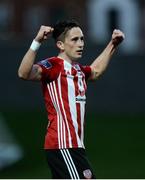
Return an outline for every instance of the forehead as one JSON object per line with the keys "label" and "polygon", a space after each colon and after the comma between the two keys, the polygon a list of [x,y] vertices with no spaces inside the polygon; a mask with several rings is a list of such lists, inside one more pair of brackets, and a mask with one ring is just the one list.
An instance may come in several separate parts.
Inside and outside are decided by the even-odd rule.
{"label": "forehead", "polygon": [[67,32],[66,37],[68,38],[72,38],[76,36],[78,37],[83,36],[83,32],[82,31],[79,27],[75,27],[71,29]]}

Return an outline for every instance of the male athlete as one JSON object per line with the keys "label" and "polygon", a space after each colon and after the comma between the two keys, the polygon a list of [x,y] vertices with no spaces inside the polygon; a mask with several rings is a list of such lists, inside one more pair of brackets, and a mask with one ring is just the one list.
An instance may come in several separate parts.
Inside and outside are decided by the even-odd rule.
{"label": "male athlete", "polygon": [[[110,41],[104,50],[93,62],[90,66],[82,66],[76,62],[77,60],[82,57],[82,53],[84,48],[84,36],[79,24],[74,21],[60,21],[53,27],[45,26],[41,26],[39,31],[21,62],[18,72],[19,77],[26,80],[41,81],[42,85],[43,94],[48,115],[48,124],[44,148],[45,148],[48,164],[51,170],[53,178],[72,179],[93,179],[95,176],[86,156],[84,144],[84,120],[86,96],[85,97],[86,87],[87,89],[86,82],[90,80],[96,80],[105,70],[115,50],[124,38],[124,34],[119,30],[114,30]],[[51,34],[54,39],[59,50],[58,56],[45,59],[35,64],[36,55],[40,46],[45,40],[49,39]]]}

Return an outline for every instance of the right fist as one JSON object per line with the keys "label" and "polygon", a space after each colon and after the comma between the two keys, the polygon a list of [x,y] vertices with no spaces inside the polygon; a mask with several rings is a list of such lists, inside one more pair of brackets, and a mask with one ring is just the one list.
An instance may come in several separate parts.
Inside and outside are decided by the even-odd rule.
{"label": "right fist", "polygon": [[49,36],[53,31],[54,29],[52,27],[48,26],[43,26],[43,24],[40,28],[40,30],[38,32],[37,37],[36,35],[35,40],[41,43],[42,41],[47,40]]}

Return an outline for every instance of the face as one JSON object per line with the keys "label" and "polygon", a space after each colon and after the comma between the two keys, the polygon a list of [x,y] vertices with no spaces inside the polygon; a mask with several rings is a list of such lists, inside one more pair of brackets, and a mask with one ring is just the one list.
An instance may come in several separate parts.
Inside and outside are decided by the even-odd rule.
{"label": "face", "polygon": [[66,58],[72,61],[76,60],[82,57],[82,54],[84,46],[84,36],[82,31],[79,27],[75,27],[71,29],[67,32],[67,33],[65,37],[65,39],[63,43],[64,53]]}

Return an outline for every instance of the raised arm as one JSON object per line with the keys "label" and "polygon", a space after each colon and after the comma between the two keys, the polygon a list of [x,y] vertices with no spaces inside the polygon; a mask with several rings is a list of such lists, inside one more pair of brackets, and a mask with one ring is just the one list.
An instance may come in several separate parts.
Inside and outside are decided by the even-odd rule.
{"label": "raised arm", "polygon": [[39,81],[41,78],[42,69],[41,68],[39,65],[34,65],[34,64],[38,50],[40,46],[43,41],[48,39],[49,36],[52,32],[53,30],[54,29],[48,26],[41,26],[39,31],[37,35],[33,41],[30,47],[23,58],[19,67],[18,72],[18,76],[23,79],[26,80],[34,80]]}
{"label": "raised arm", "polygon": [[107,67],[110,60],[118,45],[123,41],[125,37],[124,33],[119,30],[116,30],[116,28],[113,32],[111,40],[108,44],[107,46],[101,54],[95,59],[91,65],[92,72],[92,76],[90,78],[91,80],[95,80],[96,79],[104,72]]}

